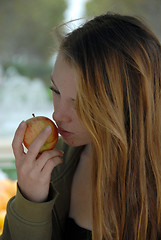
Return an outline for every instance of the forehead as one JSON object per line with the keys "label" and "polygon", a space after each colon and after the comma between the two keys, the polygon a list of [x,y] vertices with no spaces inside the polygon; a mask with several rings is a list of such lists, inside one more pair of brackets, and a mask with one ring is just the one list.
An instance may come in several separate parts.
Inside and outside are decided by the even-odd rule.
{"label": "forehead", "polygon": [[61,93],[61,91],[69,92],[69,90],[71,95],[72,93],[72,97],[76,97],[77,79],[77,75],[76,70],[73,65],[69,64],[62,55],[58,55],[57,59],[55,63],[51,77],[51,79]]}

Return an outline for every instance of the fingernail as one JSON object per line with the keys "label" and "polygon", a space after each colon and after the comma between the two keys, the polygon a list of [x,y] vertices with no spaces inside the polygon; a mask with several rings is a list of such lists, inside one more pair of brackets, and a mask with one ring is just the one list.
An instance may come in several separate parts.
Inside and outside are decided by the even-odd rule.
{"label": "fingernail", "polygon": [[45,130],[48,132],[51,132],[52,130],[51,126],[47,126]]}

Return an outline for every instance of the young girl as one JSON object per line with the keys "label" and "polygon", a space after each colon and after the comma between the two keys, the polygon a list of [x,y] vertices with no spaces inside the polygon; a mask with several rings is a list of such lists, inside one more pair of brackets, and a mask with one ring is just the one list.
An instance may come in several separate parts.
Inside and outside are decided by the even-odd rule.
{"label": "young girl", "polygon": [[66,239],[121,240],[161,240],[161,105],[161,45],[152,32],[140,21],[133,17],[107,13],[101,16],[96,17],[72,32],[67,34],[61,41],[56,62],[51,77],[54,107],[53,119],[56,121],[61,137],[55,149],[38,154],[41,147],[50,134],[51,128],[46,128],[31,145],[27,154],[24,153],[22,145],[26,125],[23,121],[16,131],[13,143],[13,150],[15,155],[18,181],[17,195],[9,201],[3,234],[0,238],[2,240],[62,240]]}

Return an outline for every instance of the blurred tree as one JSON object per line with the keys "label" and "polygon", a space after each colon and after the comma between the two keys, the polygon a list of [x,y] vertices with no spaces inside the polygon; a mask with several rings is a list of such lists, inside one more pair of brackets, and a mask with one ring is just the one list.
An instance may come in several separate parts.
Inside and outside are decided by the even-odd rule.
{"label": "blurred tree", "polygon": [[54,46],[54,41],[52,33],[52,29],[61,22],[63,21],[63,16],[65,9],[66,11],[67,4],[65,0],[46,0],[48,1],[40,0],[11,0],[0,0],[0,63],[3,64],[7,62],[19,62],[32,65],[33,62],[37,64],[41,64],[48,60],[53,53]]}
{"label": "blurred tree", "polygon": [[86,15],[90,17],[97,15],[106,13],[108,11],[115,12],[123,14],[128,14],[137,16],[142,18],[152,29],[157,35],[161,40],[161,0],[134,0],[136,1],[130,0],[89,0],[86,4]]}

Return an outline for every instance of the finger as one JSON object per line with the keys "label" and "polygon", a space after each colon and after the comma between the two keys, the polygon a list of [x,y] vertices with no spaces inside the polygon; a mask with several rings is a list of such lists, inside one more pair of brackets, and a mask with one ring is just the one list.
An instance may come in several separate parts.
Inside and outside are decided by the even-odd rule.
{"label": "finger", "polygon": [[42,176],[45,180],[45,177],[47,181],[49,181],[51,177],[51,172],[52,174],[53,168],[54,168],[63,162],[62,158],[60,157],[54,157],[56,158],[52,158],[47,161],[43,169],[42,170]]}
{"label": "finger", "polygon": [[37,137],[33,142],[28,149],[28,153],[27,154],[29,159],[33,160],[34,158],[35,160],[40,151],[40,148],[43,146],[47,139],[50,135],[52,131],[51,127],[49,126],[45,128]]}
{"label": "finger", "polygon": [[15,158],[18,158],[19,159],[24,152],[24,149],[22,145],[25,132],[27,126],[25,122],[26,121],[22,121],[19,125],[15,133],[12,143],[12,147]]}
{"label": "finger", "polygon": [[44,167],[46,163],[49,159],[54,159],[56,157],[60,157],[60,159],[63,155],[63,152],[59,150],[55,149],[54,150],[46,151],[41,154],[37,159],[35,163],[37,167],[38,171],[41,171]]}

